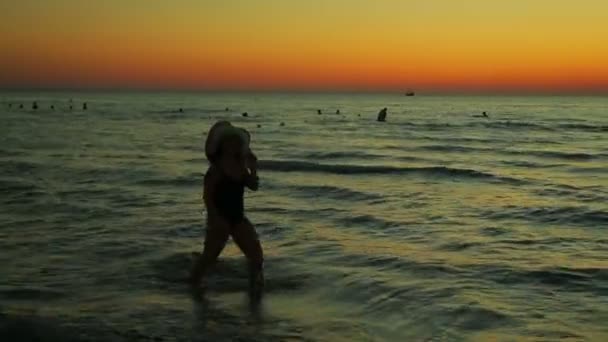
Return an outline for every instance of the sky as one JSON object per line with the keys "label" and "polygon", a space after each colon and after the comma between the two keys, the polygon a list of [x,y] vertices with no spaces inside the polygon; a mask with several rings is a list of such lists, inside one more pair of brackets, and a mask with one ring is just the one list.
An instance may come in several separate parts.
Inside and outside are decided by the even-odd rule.
{"label": "sky", "polygon": [[420,92],[449,93],[608,93],[608,0],[247,0],[103,0],[20,0],[0,2],[0,88],[182,89],[186,90],[383,91],[398,92],[410,89]]}

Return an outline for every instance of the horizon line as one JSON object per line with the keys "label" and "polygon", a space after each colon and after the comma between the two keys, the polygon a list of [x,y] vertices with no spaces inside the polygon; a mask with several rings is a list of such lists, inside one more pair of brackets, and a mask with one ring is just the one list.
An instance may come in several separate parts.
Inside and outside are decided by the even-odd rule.
{"label": "horizon line", "polygon": [[[399,91],[395,90],[353,89],[338,89],[334,90],[322,89],[222,89],[190,88],[163,88],[127,87],[0,87],[0,92],[12,93],[25,92],[81,92],[85,93],[100,92],[165,93],[238,94],[339,94],[366,94],[403,95],[412,89]],[[416,96],[608,96],[608,90],[600,91],[526,91],[509,90],[511,91],[481,90],[445,91],[414,91]]]}

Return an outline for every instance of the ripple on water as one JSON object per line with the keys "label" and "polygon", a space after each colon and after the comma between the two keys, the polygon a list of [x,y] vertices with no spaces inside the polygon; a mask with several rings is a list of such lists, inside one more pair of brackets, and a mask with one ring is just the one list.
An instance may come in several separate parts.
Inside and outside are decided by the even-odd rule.
{"label": "ripple on water", "polygon": [[29,301],[42,300],[46,301],[56,299],[60,299],[64,298],[68,296],[68,294],[60,290],[43,287],[29,286],[6,286],[2,285],[4,286],[0,286],[0,298],[10,301],[21,300]]}
{"label": "ripple on water", "polygon": [[263,160],[259,162],[260,169],[265,170],[279,172],[325,173],[343,175],[392,175],[415,174],[427,177],[434,177],[457,178],[474,180],[516,184],[522,184],[526,183],[524,180],[508,177],[496,175],[486,172],[470,169],[453,168],[444,166],[412,167],[399,167],[379,165],[351,165],[329,164],[321,164],[312,162],[292,160]]}
{"label": "ripple on water", "polygon": [[150,187],[155,186],[178,187],[195,186],[200,188],[203,184],[204,174],[200,173],[194,173],[184,176],[171,177],[163,178],[149,178],[140,180],[135,182],[136,184]]}
{"label": "ripple on water", "polygon": [[462,329],[472,331],[477,331],[501,327],[513,324],[515,320],[511,317],[503,312],[476,304],[466,304],[468,305],[449,306],[445,306],[444,316],[443,320],[448,320],[452,321],[451,324]]}
{"label": "ripple on water", "polygon": [[608,194],[604,192],[600,189],[581,189],[569,187],[563,187],[559,188],[548,186],[542,188],[534,190],[533,192],[538,195],[550,198],[562,198],[566,197],[571,198],[577,201],[588,203],[599,202],[608,202]]}
{"label": "ripple on water", "polygon": [[495,210],[487,210],[481,214],[485,218],[495,220],[523,220],[544,223],[564,224],[590,226],[603,225],[608,223],[608,211],[596,210],[582,206],[575,207],[571,206],[549,207],[525,207],[512,205]]}
{"label": "ripple on water", "polygon": [[[265,267],[266,283],[264,289],[265,293],[283,293],[291,291],[299,291],[310,286],[313,277],[311,273],[303,270],[289,258],[281,257],[267,257],[265,259]],[[217,262],[210,271],[206,280],[208,291],[223,293],[245,293],[248,288],[248,270],[245,256],[228,256],[219,258]],[[161,281],[152,286],[173,290],[182,291],[189,286],[187,281],[194,258],[200,255],[191,253],[177,253],[159,259],[149,260],[155,273],[151,276]]]}
{"label": "ripple on water", "polygon": [[492,237],[497,236],[504,235],[509,233],[509,230],[505,228],[497,227],[485,227],[480,229],[481,234],[486,236],[490,236]]}
{"label": "ripple on water", "polygon": [[601,286],[601,282],[608,280],[608,269],[602,268],[578,268],[556,267],[550,267],[538,269],[529,269],[510,267],[495,265],[487,265],[483,266],[475,266],[475,271],[480,278],[488,279],[501,284],[528,284],[550,286],[563,291],[582,292],[588,292],[597,294],[606,293],[607,289]]}
{"label": "ripple on water", "polygon": [[307,198],[318,198],[340,200],[345,200],[357,202],[379,200],[384,198],[383,195],[349,189],[336,186],[324,185],[317,186],[307,185],[299,185],[297,186],[290,186],[289,189],[296,191],[291,193],[292,195]]}

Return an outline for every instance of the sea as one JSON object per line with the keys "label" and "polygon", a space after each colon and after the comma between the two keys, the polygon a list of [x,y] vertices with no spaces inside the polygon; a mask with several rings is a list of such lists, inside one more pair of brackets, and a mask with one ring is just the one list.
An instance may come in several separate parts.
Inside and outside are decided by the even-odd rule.
{"label": "sea", "polygon": [[[192,92],[6,92],[0,94],[0,341],[608,341],[608,97],[556,96],[404,96],[400,94],[196,93]],[[208,279],[206,292],[195,294],[185,281],[195,252],[201,251],[205,233],[205,216],[202,198],[203,176],[208,166],[202,147],[210,126],[222,119],[251,131],[253,149],[260,161],[260,190],[245,194],[246,213],[255,226],[264,247],[266,286],[261,302],[249,300],[246,261],[237,247],[230,241]],[[376,122],[376,116],[383,107],[388,108],[387,122]]]}

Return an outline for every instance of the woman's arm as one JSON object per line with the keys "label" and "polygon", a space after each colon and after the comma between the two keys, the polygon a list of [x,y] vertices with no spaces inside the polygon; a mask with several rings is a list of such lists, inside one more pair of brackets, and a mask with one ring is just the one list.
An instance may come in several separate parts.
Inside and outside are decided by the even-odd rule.
{"label": "woman's arm", "polygon": [[249,149],[247,154],[246,157],[246,166],[252,174],[257,174],[258,163],[257,165],[258,160],[257,156]]}
{"label": "woman's arm", "polygon": [[244,178],[246,186],[253,191],[257,191],[259,187],[259,178],[257,174],[257,169],[258,167],[257,162],[257,158],[253,152],[250,149],[246,159],[246,172]]}
{"label": "woman's arm", "polygon": [[259,187],[259,177],[257,176],[257,172],[252,172],[254,173],[250,173],[245,176],[245,184],[249,189],[253,191],[257,191]]}

